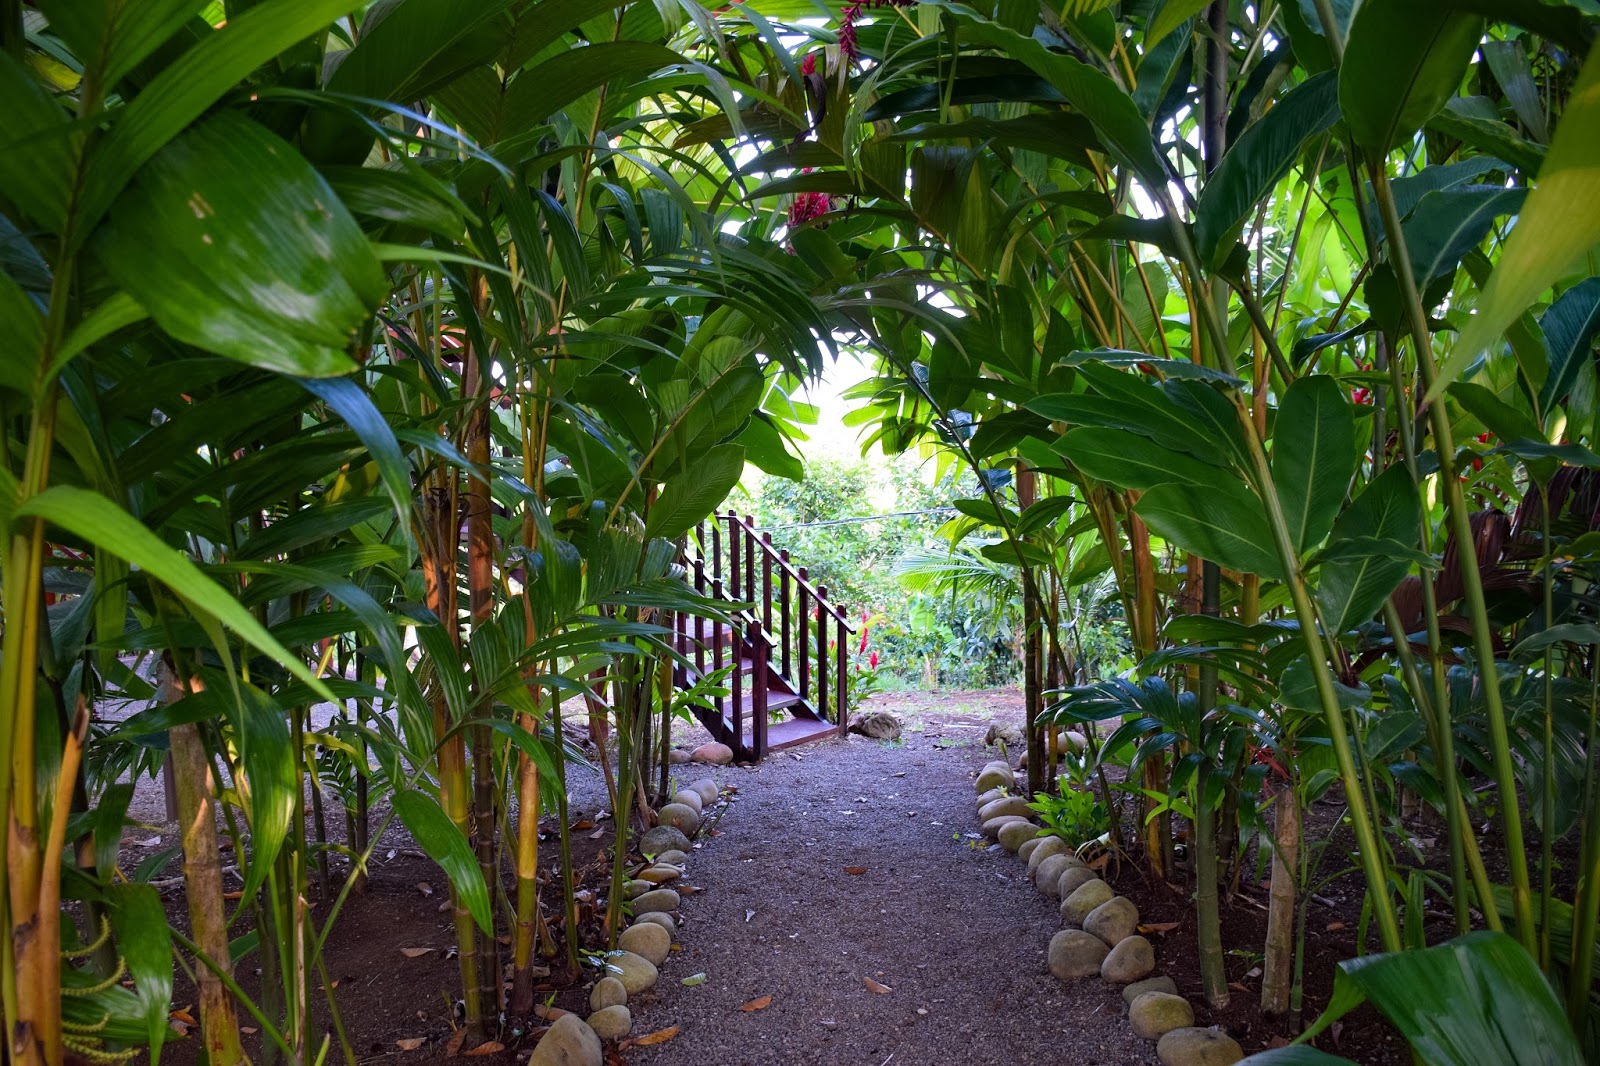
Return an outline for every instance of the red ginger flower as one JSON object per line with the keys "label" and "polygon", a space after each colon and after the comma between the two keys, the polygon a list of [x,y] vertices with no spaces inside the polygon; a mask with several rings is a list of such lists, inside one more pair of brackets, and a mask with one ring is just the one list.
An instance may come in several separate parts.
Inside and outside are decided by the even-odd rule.
{"label": "red ginger flower", "polygon": [[814,74],[816,70],[816,53],[812,52],[807,54],[802,61],[799,69],[802,75],[808,76]]}
{"label": "red ginger flower", "polygon": [[789,209],[788,225],[792,228],[827,214],[831,209],[830,199],[826,193],[818,192],[802,192],[797,194]]}

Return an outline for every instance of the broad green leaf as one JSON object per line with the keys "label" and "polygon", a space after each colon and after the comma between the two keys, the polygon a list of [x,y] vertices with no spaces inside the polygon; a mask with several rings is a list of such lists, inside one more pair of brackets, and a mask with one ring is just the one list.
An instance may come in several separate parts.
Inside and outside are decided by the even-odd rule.
{"label": "broad green leaf", "polygon": [[52,379],[77,355],[110,334],[147,318],[149,313],[126,293],[118,292],[113,294],[79,320],[53,356],[51,365],[46,372],[47,379]]}
{"label": "broad green leaf", "polygon": [[1460,333],[1425,400],[1432,402],[1521,316],[1540,294],[1569,270],[1574,260],[1600,242],[1600,45],[1598,41],[1590,52],[1556,130],[1550,152],[1478,302],[1477,312]]}
{"label": "broad green leaf", "polygon": [[1487,185],[1475,185],[1425,193],[1417,203],[1414,212],[1403,224],[1408,253],[1417,285],[1424,289],[1433,280],[1454,272],[1465,254],[1480,244],[1489,234],[1497,219],[1518,212],[1524,201],[1527,191]]}
{"label": "broad green leaf", "polygon": [[420,98],[502,49],[508,24],[500,15],[511,5],[510,0],[401,0],[370,8],[356,47],[344,53],[329,56],[336,65],[326,84],[330,90],[368,99],[407,102]]}
{"label": "broad green leaf", "polygon": [[240,682],[230,687],[240,698],[229,705],[228,712],[248,789],[242,795],[250,829],[251,847],[249,861],[245,865],[244,897],[249,899],[264,882],[284,842],[298,807],[300,782],[293,745],[284,713],[271,696],[250,684]]}
{"label": "broad green leaf", "polygon": [[435,799],[408,787],[395,792],[392,802],[395,812],[420,846],[441,868],[449,879],[456,898],[471,914],[478,927],[486,934],[492,934],[489,896],[478,862],[464,834],[446,815]]}
{"label": "broad green leaf", "polygon": [[1428,120],[1427,128],[1462,141],[1464,145],[1497,157],[1530,175],[1539,172],[1546,156],[1545,146],[1524,139],[1513,127],[1496,117],[1491,104],[1490,115],[1478,114],[1471,99],[1458,97],[1447,102],[1445,107]]}
{"label": "broad green leaf", "polygon": [[0,98],[5,101],[5,124],[0,130],[0,204],[11,202],[24,218],[31,219],[56,233],[65,227],[67,200],[73,180],[75,146],[82,134],[75,133],[67,115],[21,62],[6,51],[0,54]]}
{"label": "broad green leaf", "polygon": [[746,450],[746,461],[767,473],[799,482],[805,478],[805,468],[802,459],[790,452],[781,433],[771,421],[757,414],[735,441]]}
{"label": "broad green leaf", "polygon": [[1360,6],[1352,23],[1339,76],[1340,108],[1356,145],[1374,155],[1383,154],[1419,129],[1457,92],[1480,39],[1483,20],[1440,4],[1407,0],[1370,0]]}
{"label": "broad green leaf", "polygon": [[25,395],[31,394],[43,344],[45,322],[41,310],[31,297],[4,272],[0,272],[0,320],[7,323],[11,350],[16,355],[0,360],[0,384]]}
{"label": "broad green leaf", "polygon": [[1541,631],[1520,641],[1512,651],[1510,657],[1515,661],[1529,661],[1545,649],[1559,643],[1570,643],[1578,645],[1589,645],[1600,644],[1600,626],[1586,623],[1569,623],[1554,626]]}
{"label": "broad green leaf", "polygon": [[682,55],[660,44],[638,41],[606,41],[582,47],[562,50],[547,60],[519,74],[510,84],[503,107],[502,136],[511,136],[523,132],[565,108],[584,94],[615,80],[633,80],[660,69],[686,63]]}
{"label": "broad green leaf", "polygon": [[1591,354],[1600,325],[1600,277],[1591,277],[1566,290],[1538,320],[1545,339],[1549,365],[1549,372],[1540,395],[1540,406],[1545,411],[1565,400],[1582,373],[1594,374]]}
{"label": "broad green leaf", "polygon": [[203,6],[203,0],[41,0],[39,6],[49,19],[51,32],[66,40],[78,58],[95,71],[101,84],[109,88],[170,37],[192,15]]}
{"label": "broad green leaf", "polygon": [[1308,1046],[1288,1046],[1268,1050],[1248,1056],[1240,1061],[1239,1066],[1354,1066],[1353,1060],[1329,1054]]}
{"label": "broad green leaf", "polygon": [[723,444],[714,447],[685,471],[674,476],[667,483],[649,513],[646,536],[676,540],[708,515],[727,497],[742,476],[745,460],[745,449],[739,444]]}
{"label": "broad green leaf", "polygon": [[1272,451],[1272,475],[1292,543],[1301,553],[1321,542],[1332,526],[1346,494],[1357,463],[1354,414],[1344,392],[1332,377],[1318,375],[1299,378],[1288,388],[1278,412]]}
{"label": "broad green leaf", "polygon": [[1540,428],[1528,414],[1501,399],[1490,390],[1480,385],[1459,381],[1450,388],[1450,396],[1500,439],[1506,441],[1523,439],[1536,440],[1544,438]]}
{"label": "broad green leaf", "polygon": [[110,500],[87,489],[64,485],[52,487],[24,502],[15,512],[17,517],[37,516],[128,561],[163,583],[196,611],[219,621],[240,636],[249,645],[271,657],[311,687],[319,697],[332,703],[336,698],[300,658],[287,650],[227,591],[209,579],[195,565]]}
{"label": "broad green leaf", "polygon": [[1209,6],[1210,0],[1165,0],[1157,14],[1151,19],[1144,38],[1144,48],[1147,53],[1169,34],[1197,15]]}
{"label": "broad green leaf", "polygon": [[86,237],[142,165],[254,71],[290,47],[314,35],[325,33],[329,24],[358,5],[357,0],[266,0],[231,16],[225,25],[188,49],[150,81],[121,113],[97,148],[85,179],[80,235]]}
{"label": "broad green leaf", "polygon": [[1518,118],[1536,141],[1548,141],[1548,131],[1543,101],[1534,80],[1524,45],[1520,40],[1483,41],[1480,49],[1482,56],[1510,102]]}
{"label": "broad green leaf", "polygon": [[388,289],[371,245],[324,180],[287,142],[237,113],[223,112],[178,138],[151,161],[113,209],[113,218],[97,249],[112,277],[167,331],[182,341],[254,366],[310,377],[336,376],[353,368],[346,351]]}
{"label": "broad green leaf", "polygon": [[108,912],[115,937],[116,949],[133,979],[133,993],[141,1008],[153,1062],[157,1060],[161,1046],[170,1030],[168,1016],[172,1003],[173,981],[173,951],[167,918],[160,893],[151,885],[120,883],[107,887]]}
{"label": "broad green leaf", "polygon": [[1341,962],[1336,983],[1352,986],[1396,1027],[1421,1061],[1429,1066],[1478,1066],[1490,1062],[1512,1066],[1580,1066],[1585,1058],[1561,1007],[1537,964],[1517,942],[1501,932],[1475,932],[1436,947],[1393,954],[1371,955]]}
{"label": "broad green leaf", "polygon": [[1121,488],[1146,490],[1160,484],[1175,482],[1203,488],[1234,479],[1220,468],[1203,462],[1127,430],[1102,427],[1082,427],[1069,431],[1054,448],[1090,477]]}
{"label": "broad green leaf", "polygon": [[1202,488],[1181,484],[1161,484],[1143,494],[1135,509],[1155,534],[1179,547],[1229,569],[1273,579],[1281,578],[1283,570],[1260,499],[1242,483],[1221,482]]}
{"label": "broad green leaf", "polygon": [[1202,263],[1212,264],[1220,252],[1230,251],[1239,227],[1272,188],[1289,173],[1306,141],[1330,128],[1339,118],[1338,79],[1330,72],[1315,75],[1290,91],[1230,147],[1213,173],[1207,179],[1198,201],[1195,219],[1195,238]]}
{"label": "broad green leaf", "polygon": [[410,468],[389,424],[354,378],[301,378],[302,386],[338,413],[367,446],[393,504],[402,531],[409,533],[413,494]]}
{"label": "broad green leaf", "polygon": [[[1316,594],[1324,625],[1330,633],[1342,633],[1372,617],[1410,569],[1410,559],[1396,553],[1367,550],[1353,557],[1330,558],[1321,565]],[[1404,465],[1395,464],[1374,480],[1336,520],[1329,541],[1329,551],[1357,538],[1396,543],[1409,549],[1415,546],[1420,535],[1421,509],[1417,489]]]}
{"label": "broad green leaf", "polygon": [[1151,187],[1163,187],[1167,179],[1148,127],[1133,100],[1104,73],[1069,56],[1050,51],[1037,39],[1025,36],[989,20],[968,6],[945,0],[923,0],[928,7],[937,7],[963,17],[965,36],[1021,61],[1050,82],[1073,108],[1086,116],[1094,125],[1109,152],[1130,167]]}

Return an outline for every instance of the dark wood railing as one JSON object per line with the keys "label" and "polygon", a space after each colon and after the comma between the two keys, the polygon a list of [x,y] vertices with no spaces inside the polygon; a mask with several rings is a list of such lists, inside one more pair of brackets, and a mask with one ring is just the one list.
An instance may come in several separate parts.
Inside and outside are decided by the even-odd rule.
{"label": "dark wood railing", "polygon": [[703,721],[746,758],[762,759],[769,747],[769,710],[778,705],[788,709],[796,721],[783,723],[771,746],[780,747],[822,734],[843,734],[847,728],[850,639],[855,630],[843,608],[831,600],[827,587],[813,584],[806,567],[795,565],[788,551],[775,548],[771,534],[757,529],[752,518],[729,511],[700,524],[686,546],[684,561],[696,591],[734,606],[735,626],[715,625],[703,618],[678,619],[680,646],[701,677],[734,664],[729,680],[730,696],[715,698],[715,714],[702,716]]}

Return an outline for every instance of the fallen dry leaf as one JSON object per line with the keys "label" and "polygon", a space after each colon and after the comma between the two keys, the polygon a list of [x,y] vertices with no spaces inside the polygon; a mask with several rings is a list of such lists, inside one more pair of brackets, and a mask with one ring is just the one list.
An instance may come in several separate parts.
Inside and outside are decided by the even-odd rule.
{"label": "fallen dry leaf", "polygon": [[1248,992],[1249,990],[1246,985],[1240,982],[1229,982],[1227,987],[1233,990],[1241,992]]}
{"label": "fallen dry leaf", "polygon": [[240,1031],[242,1035],[256,1035],[259,1031],[259,1029],[255,1027],[245,1026],[241,1026]]}
{"label": "fallen dry leaf", "polygon": [[1181,924],[1176,922],[1168,922],[1164,923],[1142,924],[1137,927],[1140,934],[1147,934],[1152,933],[1163,934],[1178,929]]}
{"label": "fallen dry leaf", "polygon": [[169,1014],[169,1018],[183,1023],[192,1026],[197,1024],[196,1020],[187,1007],[172,1010]]}
{"label": "fallen dry leaf", "polygon": [[537,1005],[534,1012],[536,1016],[544,1020],[553,1021],[571,1012],[569,1012],[563,1009],[545,1005]]}
{"label": "fallen dry leaf", "polygon": [[750,1001],[740,1006],[739,1011],[747,1013],[762,1010],[771,1005],[773,999],[773,995],[766,995]]}
{"label": "fallen dry leaf", "polygon": [[231,901],[240,899],[244,896],[242,890],[236,891],[228,891],[223,893],[223,899]]}
{"label": "fallen dry leaf", "polygon": [[404,947],[399,950],[407,958],[414,959],[432,952],[434,949],[430,947]]}
{"label": "fallen dry leaf", "polygon": [[723,835],[721,831],[714,828],[709,830],[707,835],[714,838]]}
{"label": "fallen dry leaf", "polygon": [[466,1029],[456,1029],[444,1048],[447,1056],[456,1056],[460,1051],[465,1041],[467,1034]]}
{"label": "fallen dry leaf", "polygon": [[662,1044],[671,1040],[677,1036],[681,1030],[680,1025],[673,1025],[637,1038],[624,1041],[618,1049],[625,1049],[632,1046],[652,1046]]}
{"label": "fallen dry leaf", "polygon": [[595,823],[591,820],[585,819],[577,822],[569,826],[569,831],[583,831],[595,828]]}
{"label": "fallen dry leaf", "polygon": [[850,875],[862,875],[866,873],[868,868],[864,866],[845,866],[844,871]]}
{"label": "fallen dry leaf", "polygon": [[870,977],[865,977],[862,979],[865,987],[870,991],[876,994],[889,994],[893,992],[892,987],[883,984]]}
{"label": "fallen dry leaf", "polygon": [[681,895],[692,895],[703,891],[700,887],[689,885],[681,885],[675,890]]}
{"label": "fallen dry leaf", "polygon": [[1328,932],[1344,930],[1346,927],[1345,923],[1341,921],[1334,921],[1327,924],[1325,928]]}
{"label": "fallen dry leaf", "polygon": [[463,1057],[471,1057],[488,1055],[505,1050],[505,1045],[497,1041],[491,1040],[485,1043],[465,1052]]}
{"label": "fallen dry leaf", "polygon": [[409,1038],[396,1039],[396,1046],[402,1051],[413,1051],[418,1049],[425,1043],[425,1038],[421,1037],[413,1037]]}
{"label": "fallen dry leaf", "polygon": [[430,884],[424,881],[416,884],[417,890],[425,897],[430,897],[434,894],[434,890]]}

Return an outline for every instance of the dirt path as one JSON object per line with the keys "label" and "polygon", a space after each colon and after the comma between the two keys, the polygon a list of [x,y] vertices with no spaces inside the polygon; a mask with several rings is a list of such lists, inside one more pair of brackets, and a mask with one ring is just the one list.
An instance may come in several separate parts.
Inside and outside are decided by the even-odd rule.
{"label": "dirt path", "polygon": [[[628,1063],[715,1066],[822,1064],[925,1066],[929,1064],[1154,1064],[1153,1046],[1128,1033],[1120,992],[1092,979],[1065,986],[1046,971],[1045,946],[1060,926],[1055,903],[1037,892],[1017,858],[964,836],[975,829],[971,775],[982,762],[983,708],[979,714],[912,714],[903,742],[887,743],[855,737],[778,753],[760,767],[719,770],[716,778],[739,791],[731,809],[691,861],[687,882],[702,889],[682,902],[682,949],[665,962],[658,990],[634,1000],[635,1036],[677,1024],[682,1030],[667,1044],[627,1051]],[[741,1013],[740,1005],[771,995],[766,1009]],[[867,990],[864,977],[893,989],[887,995]],[[698,974],[704,982],[686,987],[681,979]]]}

